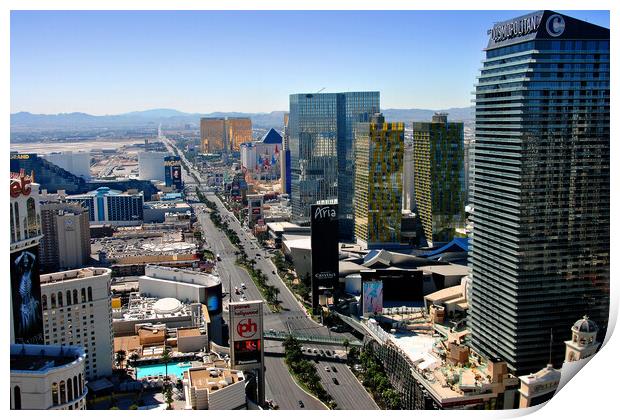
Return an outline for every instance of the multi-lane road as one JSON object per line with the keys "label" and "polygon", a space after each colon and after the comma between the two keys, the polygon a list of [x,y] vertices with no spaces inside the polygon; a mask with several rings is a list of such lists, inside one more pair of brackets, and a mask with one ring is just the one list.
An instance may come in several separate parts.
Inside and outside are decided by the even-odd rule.
{"label": "multi-lane road", "polygon": [[[280,289],[278,298],[283,311],[273,314],[267,305],[264,306],[264,329],[269,330],[299,332],[305,335],[327,336],[332,335],[344,335],[333,332],[312,320],[306,313],[303,307],[277,274],[277,270],[270,258],[270,253],[260,247],[255,237],[245,230],[231,212],[227,210],[221,201],[215,194],[205,193],[206,198],[215,203],[221,216],[237,234],[248,257],[256,261],[255,268],[261,270],[267,277],[267,283]],[[248,300],[263,300],[260,292],[249,276],[246,270],[236,265],[236,247],[232,245],[224,233],[214,226],[204,203],[191,204],[201,226],[206,247],[221,258],[217,263],[217,270],[223,282],[223,289],[228,293],[224,298],[225,309],[229,301],[239,301],[244,297]],[[302,401],[305,409],[326,409],[321,402],[309,395],[295,384],[284,361],[282,343],[274,341],[268,341],[264,350],[269,354],[265,356],[266,374],[266,398],[275,400],[282,409],[299,409],[298,401]],[[360,410],[379,408],[342,360],[321,358],[316,366],[323,385],[336,402],[339,409]],[[304,347],[326,351],[343,350],[340,346],[304,344]],[[185,180],[193,190],[191,177],[185,172]],[[199,174],[193,170],[194,178],[201,182]],[[188,167],[192,167],[181,153],[182,158]],[[235,287],[244,293],[235,294]],[[345,334],[351,341],[354,337]],[[332,371],[335,365],[337,372]],[[240,286],[245,284],[245,290]],[[332,378],[336,379],[337,385]]]}

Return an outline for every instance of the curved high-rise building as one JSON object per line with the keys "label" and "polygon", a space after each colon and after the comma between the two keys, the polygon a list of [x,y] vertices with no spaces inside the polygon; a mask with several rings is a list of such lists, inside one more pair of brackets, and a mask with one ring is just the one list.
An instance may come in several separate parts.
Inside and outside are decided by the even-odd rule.
{"label": "curved high-rise building", "polygon": [[473,161],[473,233],[470,249],[472,284],[469,322],[473,347],[484,355],[505,360],[513,371],[520,375],[538,371],[549,362],[551,333],[553,333],[551,362],[559,368],[564,357],[564,341],[570,339],[571,324],[586,313],[605,331],[609,312],[610,192],[610,72],[609,29],[604,28],[551,11],[540,11],[495,24],[489,31],[489,41],[475,93],[475,153]]}

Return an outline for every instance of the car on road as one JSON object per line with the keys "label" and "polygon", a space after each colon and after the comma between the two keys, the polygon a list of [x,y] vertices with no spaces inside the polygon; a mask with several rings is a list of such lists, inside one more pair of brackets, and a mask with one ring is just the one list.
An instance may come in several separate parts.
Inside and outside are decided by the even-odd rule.
{"label": "car on road", "polygon": [[242,296],[240,300],[243,301],[247,301],[247,297],[246,296]]}
{"label": "car on road", "polygon": [[331,356],[332,354],[331,350],[326,350],[325,352],[327,356]]}
{"label": "car on road", "polygon": [[219,254],[217,254],[216,257],[217,261],[221,261],[222,260]]}
{"label": "car on road", "polygon": [[326,355],[325,354],[325,352],[321,349],[320,351],[319,349],[319,354],[322,356]]}
{"label": "car on road", "polygon": [[332,381],[335,385],[339,385],[339,383],[337,379],[333,377],[332,376]]}
{"label": "car on road", "polygon": [[246,289],[246,287],[245,283],[241,283],[241,287],[242,289]]}
{"label": "car on road", "polygon": [[314,354],[318,353],[318,351],[315,347],[312,351],[314,352],[312,353],[316,353]]}
{"label": "car on road", "polygon": [[334,366],[332,366],[332,370],[335,374],[336,373],[338,372],[336,367]]}
{"label": "car on road", "polygon": [[304,408],[305,407],[303,402],[304,401],[300,400],[299,399],[298,404],[300,408]]}
{"label": "car on road", "polygon": [[274,274],[276,274],[275,270],[272,270],[272,274],[276,275]]}
{"label": "car on road", "polygon": [[237,287],[235,287],[235,294],[240,294],[239,288]]}

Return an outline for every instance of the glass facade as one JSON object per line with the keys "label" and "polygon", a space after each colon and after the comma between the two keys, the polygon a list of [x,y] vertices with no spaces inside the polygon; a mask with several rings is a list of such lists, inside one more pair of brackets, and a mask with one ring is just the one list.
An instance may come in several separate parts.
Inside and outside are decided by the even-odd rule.
{"label": "glass facade", "polygon": [[293,219],[301,222],[309,220],[310,205],[318,201],[339,199],[340,237],[351,238],[353,235],[353,137],[353,123],[368,121],[369,116],[379,111],[379,92],[350,92],[340,93],[297,94],[290,95],[289,132],[289,145],[291,153],[291,198]]}
{"label": "glass facade", "polygon": [[369,247],[385,244],[399,244],[402,212],[402,193],[404,138],[404,122],[385,123],[382,116],[373,116],[370,123],[357,123],[355,129],[355,180],[354,197],[355,219],[355,236],[358,242],[362,242]]}
{"label": "glass facade", "polygon": [[446,114],[439,114],[434,116],[432,122],[413,122],[413,160],[415,199],[426,242],[431,245],[452,240],[456,235],[455,229],[463,225],[465,201],[464,144],[464,124],[460,122],[448,122]]}
{"label": "glass facade", "polygon": [[216,153],[226,151],[239,151],[241,143],[252,142],[252,126],[251,119],[247,118],[201,118],[200,124],[201,130],[201,153]]}
{"label": "glass facade", "polygon": [[609,30],[565,16],[546,11],[533,14],[539,24],[534,34],[502,41],[490,40],[476,90],[476,136],[471,197],[474,208],[470,261],[472,283],[469,325],[472,333],[472,345],[482,354],[503,359],[519,375],[536,371],[548,364],[552,332],[552,363],[559,368],[564,357],[564,340],[570,339],[572,323],[586,314],[606,331],[609,306],[609,239],[610,235],[609,178],[610,115]]}

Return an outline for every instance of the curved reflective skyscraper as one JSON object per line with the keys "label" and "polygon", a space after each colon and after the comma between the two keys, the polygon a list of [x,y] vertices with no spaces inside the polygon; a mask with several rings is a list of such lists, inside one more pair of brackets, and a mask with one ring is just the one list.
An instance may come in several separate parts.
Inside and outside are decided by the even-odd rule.
{"label": "curved reflective skyscraper", "polygon": [[551,360],[559,368],[564,355],[564,340],[569,339],[572,324],[586,314],[606,330],[609,305],[609,264],[610,210],[609,203],[610,115],[609,30],[550,11],[540,11],[494,25],[489,32],[490,37],[476,91],[476,142],[472,199],[474,226],[470,259],[472,278],[470,321],[473,347],[486,356],[502,358],[517,375],[538,371],[548,363],[552,344]]}

